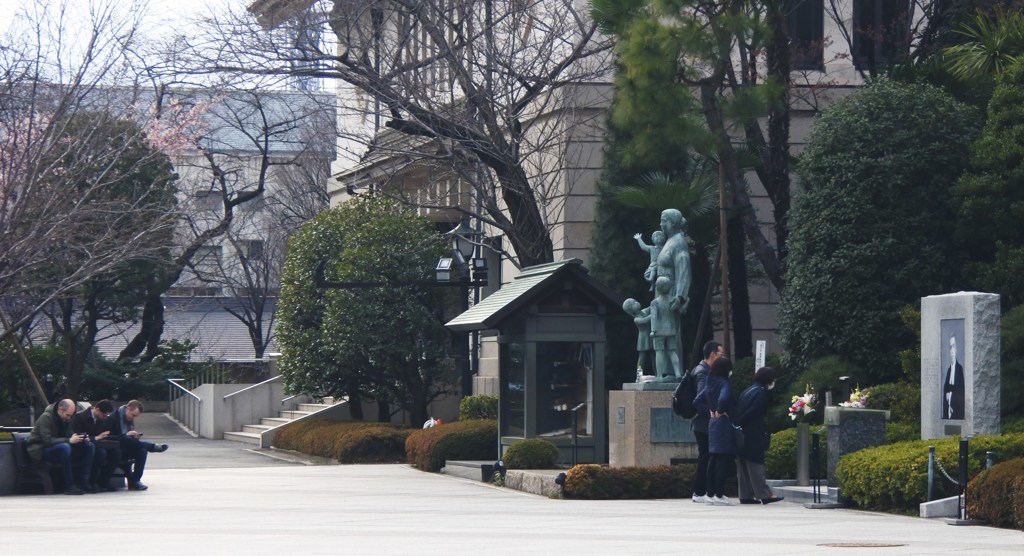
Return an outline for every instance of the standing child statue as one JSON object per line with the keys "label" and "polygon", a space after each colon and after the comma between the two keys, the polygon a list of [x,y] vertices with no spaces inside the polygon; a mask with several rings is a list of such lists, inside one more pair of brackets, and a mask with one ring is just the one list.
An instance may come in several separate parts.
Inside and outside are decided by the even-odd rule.
{"label": "standing child statue", "polygon": [[672,309],[673,299],[673,281],[665,276],[661,276],[656,279],[655,285],[657,294],[650,307],[650,318],[651,334],[655,356],[655,363],[659,379],[674,376],[681,379],[681,370],[679,356],[677,349],[677,338],[679,331],[679,313]]}
{"label": "standing child statue", "polygon": [[633,236],[642,250],[646,251],[650,257],[650,263],[644,274],[644,279],[651,284],[650,291],[655,291],[655,282],[658,276],[657,270],[658,264],[658,257],[665,243],[666,237],[662,230],[657,230],[651,234],[653,245],[649,245],[643,242],[642,234],[638,233]]}
{"label": "standing child statue", "polygon": [[651,334],[651,319],[650,308],[642,308],[640,303],[636,299],[630,298],[623,303],[623,310],[628,314],[634,317],[634,323],[638,329],[637,343],[636,348],[638,353],[637,368],[637,382],[639,383],[644,373],[645,366],[650,358],[650,353],[653,348]]}

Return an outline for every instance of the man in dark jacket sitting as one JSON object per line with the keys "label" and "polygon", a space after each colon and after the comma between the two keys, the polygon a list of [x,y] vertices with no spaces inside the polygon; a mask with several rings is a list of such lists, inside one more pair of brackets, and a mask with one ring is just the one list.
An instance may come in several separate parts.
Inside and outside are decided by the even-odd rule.
{"label": "man in dark jacket sitting", "polygon": [[108,439],[110,433],[106,428],[105,421],[114,411],[113,404],[108,400],[101,400],[91,407],[77,413],[73,418],[71,423],[73,432],[80,434],[85,434],[95,447],[95,452],[92,469],[91,482],[98,491],[112,491],[117,490],[110,485],[110,479],[121,458],[120,443],[116,441]]}
{"label": "man in dark jacket sitting", "polygon": [[135,461],[124,469],[128,485],[128,489],[141,491],[149,488],[141,482],[147,458],[148,452],[164,452],[169,447],[165,444],[155,444],[151,442],[141,440],[143,434],[135,430],[134,419],[143,412],[143,404],[137,400],[132,400],[119,408],[107,420],[107,429],[110,433],[110,438],[120,441],[122,457]]}
{"label": "man in dark jacket sitting", "polygon": [[[97,491],[90,483],[90,479],[94,453],[94,448],[85,434],[73,434],[70,424],[76,410],[76,403],[69,399],[64,399],[59,402],[48,406],[37,419],[27,440],[27,452],[34,462],[44,461],[61,465],[63,473],[65,494],[78,495],[88,492],[93,493]],[[76,485],[73,474],[73,461],[80,462],[79,480]]]}

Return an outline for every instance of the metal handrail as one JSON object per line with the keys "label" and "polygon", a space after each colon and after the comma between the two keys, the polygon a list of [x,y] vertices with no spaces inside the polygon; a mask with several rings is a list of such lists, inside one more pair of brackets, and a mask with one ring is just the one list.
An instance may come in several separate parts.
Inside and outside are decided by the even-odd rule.
{"label": "metal handrail", "polygon": [[227,395],[223,396],[223,401],[225,401],[229,398],[241,393],[261,386],[271,382],[276,381],[282,378],[281,374],[256,384],[254,384],[234,392]]}
{"label": "metal handrail", "polygon": [[197,396],[192,392],[180,385],[175,381],[181,381],[186,379],[178,378],[176,379],[167,379],[167,382],[176,387],[186,394],[190,396],[196,400],[200,402],[202,401],[200,397]]}
{"label": "metal handrail", "polygon": [[[169,410],[172,416],[196,434],[202,437],[201,421],[202,423],[202,399],[198,396],[177,382],[185,379],[178,378],[176,379],[166,379],[169,385],[168,396],[168,400]],[[192,399],[184,398],[184,395],[188,396]],[[175,393],[179,394],[175,399],[174,395]]]}

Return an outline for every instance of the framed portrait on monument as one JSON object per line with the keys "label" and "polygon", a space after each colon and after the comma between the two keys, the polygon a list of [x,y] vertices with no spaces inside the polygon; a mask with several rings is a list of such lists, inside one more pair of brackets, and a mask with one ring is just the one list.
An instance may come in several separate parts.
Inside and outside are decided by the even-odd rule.
{"label": "framed portrait on monument", "polygon": [[939,376],[940,386],[938,390],[940,395],[940,419],[947,420],[963,420],[965,416],[966,389],[965,380],[965,350],[967,346],[965,340],[965,324],[964,319],[943,319],[940,323],[940,340],[941,354],[939,358],[941,364]]}

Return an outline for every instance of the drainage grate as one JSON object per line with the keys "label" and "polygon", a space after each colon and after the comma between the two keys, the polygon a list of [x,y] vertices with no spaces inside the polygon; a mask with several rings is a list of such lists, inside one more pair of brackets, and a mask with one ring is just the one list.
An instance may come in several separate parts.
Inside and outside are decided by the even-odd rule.
{"label": "drainage grate", "polygon": [[819,544],[816,546],[827,547],[861,548],[875,548],[898,547],[907,546],[907,544],[889,543],[854,542],[848,543],[827,543]]}

